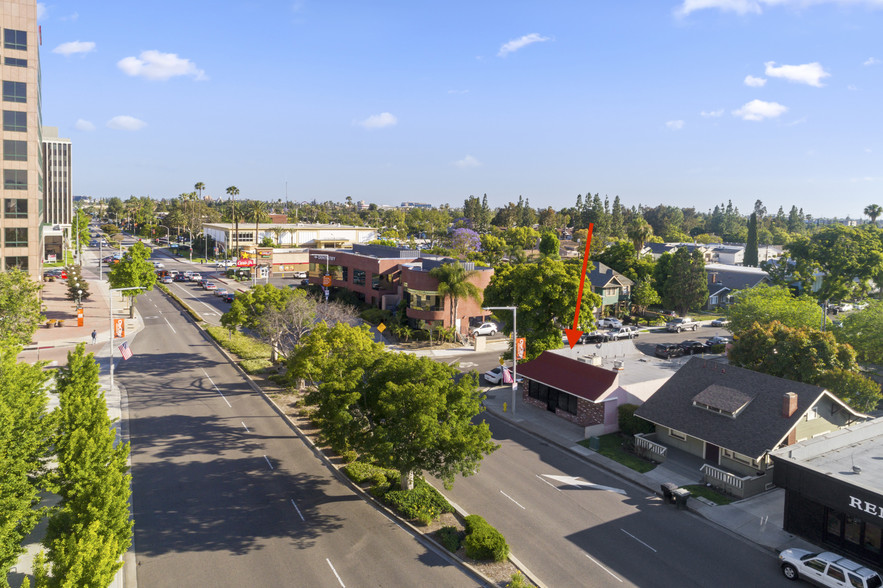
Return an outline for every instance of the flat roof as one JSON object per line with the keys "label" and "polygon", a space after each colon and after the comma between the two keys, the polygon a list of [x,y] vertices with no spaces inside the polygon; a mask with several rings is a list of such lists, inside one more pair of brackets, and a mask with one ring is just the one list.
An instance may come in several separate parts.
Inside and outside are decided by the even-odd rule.
{"label": "flat roof", "polygon": [[636,348],[633,340],[622,340],[596,344],[577,344],[571,349],[567,344],[562,348],[549,351],[575,359],[592,355],[598,355],[602,358],[601,367],[609,369],[616,369],[617,362],[621,362],[622,370],[617,370],[619,374],[619,385],[625,388],[632,385],[671,377],[683,364],[690,356],[666,360],[646,355]]}
{"label": "flat roof", "polygon": [[879,493],[883,487],[883,417],[851,425],[772,452],[772,456],[807,468],[852,485],[864,488],[871,492]]}
{"label": "flat roof", "polygon": [[[267,229],[274,228],[314,230],[319,229],[353,229],[377,231],[373,227],[355,226],[332,224],[315,224],[293,223],[258,223],[258,229]],[[204,226],[216,227],[230,229],[235,229],[235,223],[203,223]],[[239,221],[239,230],[244,231],[255,226],[254,222],[244,221]]]}

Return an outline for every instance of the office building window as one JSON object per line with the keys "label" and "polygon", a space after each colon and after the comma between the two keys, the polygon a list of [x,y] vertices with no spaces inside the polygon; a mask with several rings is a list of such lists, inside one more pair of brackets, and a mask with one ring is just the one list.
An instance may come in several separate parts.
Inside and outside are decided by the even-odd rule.
{"label": "office building window", "polygon": [[19,140],[3,140],[3,159],[9,161],[27,161],[27,142]]}
{"label": "office building window", "polygon": [[17,269],[16,268],[22,271],[28,271],[28,258],[25,256],[9,256],[5,258],[5,270]]}
{"label": "office building window", "polygon": [[366,282],[366,272],[363,270],[353,269],[353,285],[359,285],[364,286]]}
{"label": "office building window", "polygon": [[27,50],[27,31],[11,29],[4,29],[4,49]]}
{"label": "office building window", "polygon": [[4,217],[8,219],[27,218],[28,214],[27,199],[22,199],[6,198],[4,201]]}
{"label": "office building window", "polygon": [[4,169],[4,189],[11,190],[27,190],[27,170],[14,170]]}
{"label": "office building window", "polygon": [[3,101],[12,102],[25,103],[27,94],[27,84],[23,82],[5,81],[4,79],[3,84]]}
{"label": "office building window", "polygon": [[27,132],[27,112],[11,111],[3,110],[3,131],[12,131]]}
{"label": "office building window", "polygon": [[16,58],[6,56],[4,62],[6,66],[20,67],[27,68],[27,59]]}
{"label": "office building window", "polygon": [[6,228],[4,231],[4,244],[8,247],[26,247],[28,244],[28,228]]}

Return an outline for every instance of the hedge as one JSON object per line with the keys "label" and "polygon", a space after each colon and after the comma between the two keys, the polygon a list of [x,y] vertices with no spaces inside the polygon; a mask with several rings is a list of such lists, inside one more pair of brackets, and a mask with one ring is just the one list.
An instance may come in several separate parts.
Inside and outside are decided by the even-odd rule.
{"label": "hedge", "polygon": [[618,407],[618,421],[621,434],[631,437],[638,433],[653,433],[656,427],[651,423],[634,415],[638,406],[634,404],[623,404]]}
{"label": "hedge", "polygon": [[463,522],[467,533],[463,543],[466,555],[471,558],[477,560],[503,561],[508,557],[509,547],[502,535],[484,519],[478,515],[468,515]]}

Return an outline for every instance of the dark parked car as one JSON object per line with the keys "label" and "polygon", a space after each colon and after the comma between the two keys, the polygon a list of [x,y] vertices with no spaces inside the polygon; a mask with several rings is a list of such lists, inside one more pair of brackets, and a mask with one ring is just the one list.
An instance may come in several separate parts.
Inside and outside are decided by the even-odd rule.
{"label": "dark parked car", "polygon": [[699,353],[703,353],[707,351],[706,345],[702,342],[694,340],[688,340],[680,343],[677,345],[684,350],[684,355],[690,355]]}
{"label": "dark parked car", "polygon": [[226,293],[221,299],[225,302],[232,303],[235,297],[236,296],[232,293]]}
{"label": "dark parked car", "polygon": [[175,282],[186,282],[188,278],[187,277],[186,275],[182,274],[178,274],[173,277]]}
{"label": "dark parked car", "polygon": [[657,357],[669,359],[673,357],[678,357],[684,355],[684,349],[677,344],[658,344],[655,349],[655,354]]}
{"label": "dark parked car", "polygon": [[725,345],[733,342],[730,337],[722,336],[713,336],[706,341],[705,345],[709,347],[717,345]]}

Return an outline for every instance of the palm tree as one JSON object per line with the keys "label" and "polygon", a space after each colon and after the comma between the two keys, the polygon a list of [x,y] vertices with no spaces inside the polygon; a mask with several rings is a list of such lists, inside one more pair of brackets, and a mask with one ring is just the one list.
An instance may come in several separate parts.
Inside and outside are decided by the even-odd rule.
{"label": "palm tree", "polygon": [[194,187],[197,192],[198,192],[200,200],[202,199],[202,191],[205,187],[204,183],[202,182],[197,182]]}
{"label": "palm tree", "polygon": [[640,253],[643,248],[645,243],[653,236],[653,230],[652,228],[643,217],[637,217],[632,222],[628,231],[628,236],[634,245],[636,251],[636,255],[640,257]]}
{"label": "palm tree", "polygon": [[864,210],[864,214],[870,218],[871,224],[876,225],[876,219],[883,214],[883,209],[880,205],[872,204],[867,206]]}
{"label": "palm tree", "polygon": [[255,232],[254,236],[255,248],[259,244],[258,239],[259,222],[263,220],[268,220],[269,218],[267,211],[268,209],[268,205],[266,201],[256,200],[251,203],[250,211],[255,223]]}
{"label": "palm tree", "polygon": [[430,270],[430,276],[439,282],[437,290],[441,298],[451,298],[451,316],[450,327],[456,327],[459,299],[470,298],[481,304],[482,296],[482,290],[469,280],[473,277],[478,275],[478,271],[467,269],[457,261],[449,264],[445,264]]}
{"label": "palm tree", "polygon": [[[235,226],[234,231],[235,245],[233,249],[234,251],[238,250],[238,222],[236,214],[235,203],[235,196],[239,194],[239,189],[235,186],[231,186],[226,189],[226,193],[231,196],[231,211],[233,219],[233,222]],[[228,248],[229,250],[229,243]]]}

